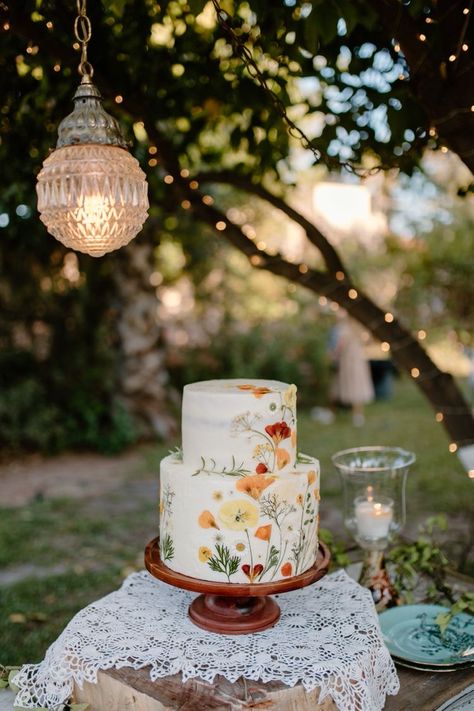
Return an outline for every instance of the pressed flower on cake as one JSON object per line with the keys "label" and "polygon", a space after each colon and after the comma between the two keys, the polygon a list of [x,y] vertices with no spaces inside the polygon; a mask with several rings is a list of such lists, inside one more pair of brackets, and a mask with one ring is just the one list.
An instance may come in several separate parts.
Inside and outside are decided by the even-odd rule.
{"label": "pressed flower on cake", "polygon": [[224,527],[230,530],[241,531],[252,527],[257,524],[259,517],[259,512],[256,506],[249,501],[244,499],[237,499],[224,503],[219,510],[218,517]]}
{"label": "pressed flower on cake", "polygon": [[244,477],[236,483],[236,489],[241,492],[247,494],[258,501],[263,491],[275,481],[275,477],[270,476],[268,477],[261,474],[255,474],[257,475]]}
{"label": "pressed flower on cake", "polygon": [[272,425],[268,425],[265,427],[265,431],[271,438],[273,442],[277,445],[282,441],[287,438],[291,437],[291,430],[285,421],[277,422]]}
{"label": "pressed flower on cake", "polygon": [[290,410],[294,411],[296,408],[296,398],[297,388],[295,384],[291,384],[283,394],[283,402]]}
{"label": "pressed flower on cake", "polygon": [[269,541],[271,536],[272,526],[272,524],[269,524],[261,526],[255,531],[254,536],[260,539],[265,541]]}
{"label": "pressed flower on cake", "polygon": [[199,560],[204,563],[208,561],[212,556],[212,552],[208,547],[202,546],[199,549],[198,554]]}
{"label": "pressed flower on cake", "polygon": [[236,386],[241,390],[248,391],[252,393],[255,397],[259,399],[264,395],[273,392],[271,389],[265,386],[258,386],[250,384],[245,384]]}
{"label": "pressed flower on cake", "polygon": [[257,564],[252,567],[247,564],[241,566],[241,568],[244,573],[248,578],[251,583],[263,572],[264,568],[263,564]]}
{"label": "pressed flower on cake", "polygon": [[290,456],[287,450],[282,448],[277,447],[275,452],[277,465],[278,469],[280,470],[288,464],[290,460]]}
{"label": "pressed flower on cake", "polygon": [[198,521],[199,525],[203,528],[214,528],[219,529],[219,526],[217,524],[213,515],[210,511],[206,510],[199,515]]}
{"label": "pressed flower on cake", "polygon": [[282,565],[280,571],[282,576],[285,577],[290,577],[292,574],[292,565],[290,562],[286,562],[286,563]]}

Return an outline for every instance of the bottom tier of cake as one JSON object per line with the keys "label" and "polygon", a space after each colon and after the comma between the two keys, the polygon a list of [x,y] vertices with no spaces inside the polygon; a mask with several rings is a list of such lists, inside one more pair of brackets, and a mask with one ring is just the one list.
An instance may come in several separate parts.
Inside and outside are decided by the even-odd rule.
{"label": "bottom tier of cake", "polygon": [[218,473],[203,469],[196,471],[185,467],[178,455],[170,455],[161,462],[160,501],[160,552],[162,560],[169,568],[188,576],[212,581],[236,583],[261,583],[281,580],[302,573],[314,564],[318,549],[319,461],[303,455],[293,471],[277,474],[258,474],[239,471]]}

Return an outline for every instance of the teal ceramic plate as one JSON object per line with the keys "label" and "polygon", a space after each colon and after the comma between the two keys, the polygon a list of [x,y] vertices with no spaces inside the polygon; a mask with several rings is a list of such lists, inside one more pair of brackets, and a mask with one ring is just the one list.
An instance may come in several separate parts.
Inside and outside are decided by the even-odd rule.
{"label": "teal ceramic plate", "polygon": [[391,654],[400,659],[416,664],[422,664],[439,667],[456,665],[474,660],[474,655],[469,657],[461,657],[461,651],[474,647],[474,617],[463,613],[456,615],[451,621],[442,637],[435,621],[437,616],[442,612],[447,612],[447,608],[437,605],[418,604],[395,607],[380,614],[379,618],[384,640]]}
{"label": "teal ceramic plate", "polygon": [[420,663],[416,664],[399,659],[393,656],[393,660],[397,666],[398,666],[415,670],[433,673],[433,672],[440,673],[448,673],[458,671],[462,671],[471,667],[474,664],[465,664],[449,666],[434,666],[424,665]]}

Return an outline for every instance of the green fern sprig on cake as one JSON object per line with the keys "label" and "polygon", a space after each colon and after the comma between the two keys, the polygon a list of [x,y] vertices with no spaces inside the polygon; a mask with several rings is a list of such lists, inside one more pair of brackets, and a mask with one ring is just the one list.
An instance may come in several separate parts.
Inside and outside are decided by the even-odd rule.
{"label": "green fern sprig on cake", "polygon": [[207,562],[212,571],[225,574],[229,582],[231,575],[235,574],[239,568],[240,560],[239,556],[231,556],[228,546],[216,544],[216,552]]}
{"label": "green fern sprig on cake", "polygon": [[250,473],[250,470],[245,468],[243,462],[238,465],[233,455],[230,467],[218,467],[214,459],[207,460],[203,457],[201,457],[201,466],[197,469],[193,475],[194,476],[201,474],[211,475],[215,474],[223,476],[227,476],[242,477]]}

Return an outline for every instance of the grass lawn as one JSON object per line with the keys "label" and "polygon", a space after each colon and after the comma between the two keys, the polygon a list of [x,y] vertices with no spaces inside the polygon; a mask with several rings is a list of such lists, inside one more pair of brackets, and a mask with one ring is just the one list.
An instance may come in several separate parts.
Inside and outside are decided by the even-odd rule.
{"label": "grass lawn", "polygon": [[[38,661],[74,613],[91,601],[118,587],[121,581],[131,570],[141,568],[144,545],[157,531],[157,474],[159,461],[175,443],[140,448],[140,466],[131,471],[127,480],[111,493],[102,496],[36,501],[21,507],[0,509],[0,568],[18,580],[0,588],[0,663],[11,665]],[[416,452],[417,461],[409,477],[408,492],[408,518],[413,521],[434,513],[447,513],[450,520],[450,553],[464,560],[466,572],[474,573],[474,565],[466,561],[463,552],[469,545],[469,523],[473,518],[473,482],[468,479],[455,455],[449,454],[447,434],[435,421],[433,412],[412,382],[402,380],[396,384],[396,393],[392,400],[373,404],[367,410],[367,422],[363,428],[353,428],[349,412],[338,413],[336,423],[327,426],[313,422],[307,413],[300,413],[298,423],[299,449],[320,457],[322,472],[322,511],[339,507],[339,483],[330,461],[333,452],[347,447],[376,444],[397,445]],[[342,531],[334,530],[335,537],[340,537]]]}

